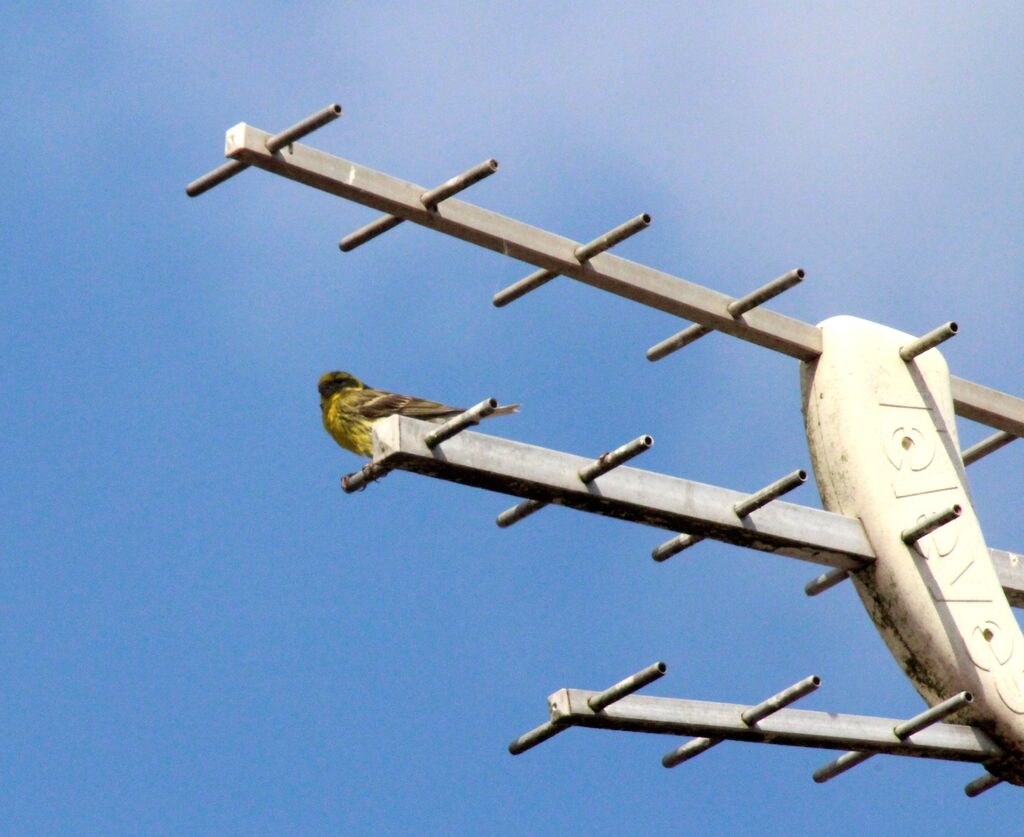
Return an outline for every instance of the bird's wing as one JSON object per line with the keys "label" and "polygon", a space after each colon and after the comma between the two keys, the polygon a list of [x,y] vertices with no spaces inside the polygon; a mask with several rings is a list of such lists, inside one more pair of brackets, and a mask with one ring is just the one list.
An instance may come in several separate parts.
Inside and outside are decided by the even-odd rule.
{"label": "bird's wing", "polygon": [[460,408],[454,408],[431,401],[377,390],[367,389],[360,393],[364,399],[359,405],[359,412],[368,420],[374,420],[395,414],[424,419],[450,417],[462,412]]}

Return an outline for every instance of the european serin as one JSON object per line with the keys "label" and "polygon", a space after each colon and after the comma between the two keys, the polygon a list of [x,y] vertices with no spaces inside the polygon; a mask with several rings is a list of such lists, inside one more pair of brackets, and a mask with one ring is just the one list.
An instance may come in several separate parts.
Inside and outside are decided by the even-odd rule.
{"label": "european serin", "polygon": [[[361,456],[369,457],[373,456],[371,429],[376,421],[395,414],[440,423],[464,411],[464,408],[451,407],[432,401],[388,392],[367,387],[363,382],[346,372],[332,371],[323,375],[318,382],[323,426],[339,445]],[[491,416],[504,415],[518,411],[519,405],[506,405],[496,409]]]}

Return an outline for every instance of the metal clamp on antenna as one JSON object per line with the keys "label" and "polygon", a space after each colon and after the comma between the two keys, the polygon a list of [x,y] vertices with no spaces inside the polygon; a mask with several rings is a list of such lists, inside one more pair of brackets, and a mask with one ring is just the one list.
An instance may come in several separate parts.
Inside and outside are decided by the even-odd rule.
{"label": "metal clamp on antenna", "polygon": [[[593,462],[579,469],[577,475],[582,483],[587,484],[649,449],[653,444],[653,438],[646,434],[610,452],[606,452]],[[522,502],[498,515],[496,522],[499,527],[505,528],[513,524],[546,506],[547,502],[530,499]]]}
{"label": "metal clamp on antenna", "polygon": [[392,468],[371,461],[361,469],[343,477],[341,481],[341,486],[345,493],[353,493],[365,489],[370,483],[380,479],[388,474]]}
{"label": "metal clamp on antenna", "polygon": [[[803,484],[807,478],[807,473],[800,469],[780,479],[745,499],[734,504],[733,511],[738,517],[743,518],[780,496]],[[661,562],[704,540],[704,536],[684,533],[676,536],[652,550],[651,556],[654,561]]]}
{"label": "metal clamp on antenna", "polygon": [[[741,713],[741,720],[748,726],[755,726],[758,722],[793,703],[818,689],[821,684],[820,676],[812,675],[774,695],[756,706],[750,707]],[[672,768],[720,743],[725,739],[699,737],[691,740],[665,755],[662,759],[663,767]]]}
{"label": "metal clamp on antenna", "polygon": [[967,466],[992,453],[1013,441],[1018,437],[1006,431],[999,431],[961,452],[962,463]]}
{"label": "metal clamp on antenna", "polygon": [[497,399],[489,398],[469,409],[455,416],[427,435],[424,439],[424,444],[431,450],[441,443],[468,428],[475,425],[494,412],[498,405]]}
{"label": "metal clamp on antenna", "polygon": [[[973,702],[972,693],[964,691],[953,696],[923,712],[909,720],[897,725],[893,729],[893,734],[901,742],[918,732],[941,721],[964,706]],[[877,753],[861,751],[848,751],[833,761],[815,771],[812,776],[816,783],[823,783],[835,777],[872,757]]]}
{"label": "metal clamp on antenna", "polygon": [[[334,103],[315,113],[280,133],[266,139],[265,148],[272,154],[302,138],[339,117],[343,112],[340,104]],[[250,165],[236,160],[232,160],[188,184],[185,193],[190,197],[196,197],[248,168]]]}
{"label": "metal clamp on antenna", "polygon": [[[732,318],[738,318],[747,312],[800,283],[806,274],[803,270],[798,268],[790,271],[746,295],[736,299],[727,304],[726,309]],[[697,323],[666,339],[647,350],[646,356],[649,361],[657,361],[697,340],[715,329]]]}
{"label": "metal clamp on antenna", "polygon": [[[489,159],[450,179],[439,186],[421,193],[419,200],[425,209],[435,212],[438,204],[489,176],[497,171],[499,165],[496,159]],[[401,224],[404,219],[388,214],[381,217],[341,239],[338,248],[343,252],[349,252]]]}
{"label": "metal clamp on antenna", "polygon": [[[586,703],[594,713],[601,713],[605,708],[660,678],[667,672],[667,666],[664,662],[658,661],[633,675],[590,697]],[[518,737],[507,746],[511,755],[518,755],[547,740],[571,725],[558,719],[553,719]],[[549,705],[553,710],[556,704],[552,701]]]}
{"label": "metal clamp on antenna", "polygon": [[[609,249],[629,237],[649,226],[652,218],[649,214],[643,213],[599,237],[585,244],[577,246],[573,253],[580,264],[584,264],[595,256]],[[503,307],[558,276],[558,272],[545,269],[541,269],[495,294],[491,303],[496,307]]]}
{"label": "metal clamp on antenna", "polygon": [[899,352],[900,356],[905,362],[909,362],[922,353],[942,343],[956,335],[958,331],[958,326],[956,322],[950,321],[900,348]]}

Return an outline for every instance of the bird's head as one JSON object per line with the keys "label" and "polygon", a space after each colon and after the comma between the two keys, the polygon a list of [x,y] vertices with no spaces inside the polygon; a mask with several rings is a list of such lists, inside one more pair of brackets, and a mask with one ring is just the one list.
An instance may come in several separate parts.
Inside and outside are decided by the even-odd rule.
{"label": "bird's head", "polygon": [[346,389],[365,389],[365,384],[349,373],[340,371],[333,371],[325,374],[319,379],[318,388],[321,399],[328,399],[334,394]]}

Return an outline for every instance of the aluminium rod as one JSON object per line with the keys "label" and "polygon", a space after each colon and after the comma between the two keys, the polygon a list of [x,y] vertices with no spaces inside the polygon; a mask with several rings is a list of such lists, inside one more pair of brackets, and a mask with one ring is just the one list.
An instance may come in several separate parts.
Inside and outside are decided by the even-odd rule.
{"label": "aluminium rod", "polygon": [[837,585],[849,577],[849,571],[840,568],[836,568],[820,575],[805,585],[805,595],[813,597]]}
{"label": "aluminium rod", "polygon": [[895,726],[893,731],[897,738],[903,740],[928,727],[943,720],[963,707],[973,702],[973,695],[967,691],[962,691],[926,710],[914,717]]}
{"label": "aluminium rod", "polygon": [[342,252],[348,252],[394,228],[403,223],[402,219],[392,215],[384,215],[347,235],[341,239],[338,246]]}
{"label": "aluminium rod", "polygon": [[705,752],[723,741],[721,738],[697,737],[686,742],[663,756],[661,760],[662,764],[665,768],[672,768]]}
{"label": "aluminium rod", "polygon": [[733,505],[733,509],[736,515],[741,518],[747,517],[756,510],[766,505],[773,500],[789,492],[803,484],[807,478],[807,473],[802,469],[798,469],[739,502]]}
{"label": "aluminium rod", "polygon": [[245,170],[250,165],[236,160],[230,160],[204,175],[189,183],[186,187],[186,194],[190,197],[196,197]]}
{"label": "aluminium rod", "polygon": [[512,507],[500,513],[496,519],[496,524],[502,528],[506,528],[514,524],[545,507],[548,503],[544,501],[540,501],[531,499],[527,499]]}
{"label": "aluminium rod", "polygon": [[906,545],[912,545],[922,538],[944,525],[960,517],[962,513],[962,508],[959,504],[955,504],[949,508],[926,517],[917,524],[902,531],[901,538]]}
{"label": "aluminium rod", "polygon": [[[744,296],[727,303],[726,309],[733,318],[737,318],[801,282],[805,275],[803,269],[797,268],[786,273]],[[715,329],[699,324],[693,324],[648,349],[645,355],[649,361],[657,361],[712,332]]]}
{"label": "aluminium rod", "polygon": [[[580,468],[577,472],[577,476],[584,484],[588,484],[602,475],[618,467],[651,447],[654,439],[646,434],[615,450],[601,455],[598,459]],[[510,526],[548,505],[546,501],[528,499],[498,514],[496,522],[501,529]]]}
{"label": "aluminium rod", "polygon": [[980,777],[967,784],[964,789],[965,794],[970,798],[974,798],[988,790],[1005,781],[987,772]]}
{"label": "aluminium rod", "polygon": [[[340,104],[334,103],[281,132],[266,139],[265,148],[270,154],[274,154],[282,148],[305,136],[341,116],[342,110]],[[186,188],[186,194],[191,197],[196,197],[248,168],[250,164],[236,160],[232,160],[188,184]]]}
{"label": "aluminium rod", "polygon": [[567,725],[548,721],[513,740],[508,746],[509,754],[518,755],[540,744],[566,729]]}
{"label": "aluminium rod", "polygon": [[545,269],[540,269],[496,293],[492,299],[493,307],[503,307],[555,278],[559,275],[557,272]]}
{"label": "aluminium rod", "polygon": [[704,540],[705,536],[682,533],[669,540],[652,550],[651,556],[653,560],[660,563],[665,561],[688,548]]}
{"label": "aluminium rod", "polygon": [[272,154],[302,138],[339,117],[342,113],[342,108],[340,104],[334,103],[313,114],[281,132],[269,138],[266,142],[266,148]]}
{"label": "aluminium rod", "polygon": [[498,406],[497,400],[492,397],[485,400],[451,418],[424,438],[424,443],[429,449],[433,449],[439,444],[468,428],[477,424],[484,418],[492,414]]}
{"label": "aluminium rod", "polygon": [[649,348],[646,352],[647,359],[652,362],[657,361],[714,331],[712,328],[698,324],[693,324]]}
{"label": "aluminium rod", "polygon": [[494,159],[489,159],[452,178],[444,183],[423,193],[420,197],[421,202],[427,209],[435,209],[438,204],[450,197],[464,190],[496,172],[499,166],[498,161]]}
{"label": "aluminium rod", "polygon": [[370,462],[361,469],[342,478],[341,486],[345,493],[353,493],[361,490],[371,483],[387,475],[390,471],[391,467],[374,462]]}
{"label": "aluminium rod", "polygon": [[998,431],[993,434],[964,450],[961,455],[963,464],[967,466],[996,451],[1018,438],[1016,435],[1003,431]]}
{"label": "aluminium rod", "polygon": [[[741,720],[748,726],[753,726],[762,720],[788,706],[816,690],[822,684],[818,675],[811,675],[753,707],[749,707],[741,713]],[[662,757],[663,767],[672,768],[704,752],[724,740],[723,738],[699,737],[687,742]]]}
{"label": "aluminium rod", "polygon": [[817,690],[821,684],[821,678],[816,675],[811,675],[753,707],[748,709],[741,713],[741,718],[746,725],[753,725]]}
{"label": "aluminium rod", "polygon": [[583,482],[588,484],[604,474],[632,459],[649,449],[653,444],[653,438],[649,435],[644,435],[610,452],[606,452],[593,462],[581,468],[578,472],[579,479]]}
{"label": "aluminium rod", "polygon": [[860,751],[848,751],[829,763],[815,770],[811,776],[816,783],[824,783],[840,775],[874,756],[874,752]]}
{"label": "aluminium rod", "polygon": [[[914,717],[893,726],[893,733],[900,741],[904,741],[911,736],[941,721],[964,706],[970,704],[973,700],[971,693],[963,691],[945,700]],[[843,754],[833,761],[814,771],[813,778],[816,783],[823,783],[847,771],[869,759],[877,753],[853,750]]]}
{"label": "aluminium rod", "polygon": [[[617,227],[585,244],[577,245],[573,250],[573,256],[581,266],[597,255],[604,252],[629,237],[646,228],[651,223],[651,215],[644,213],[633,218]],[[496,307],[503,307],[557,277],[559,272],[542,268],[498,292],[492,299],[492,304]]]}
{"label": "aluminium rod", "polygon": [[595,256],[607,250],[624,240],[649,226],[651,222],[651,215],[643,213],[585,244],[576,247],[573,253],[580,263],[586,262]]}
{"label": "aluminium rod", "polygon": [[[437,187],[423,192],[418,199],[427,210],[436,211],[438,204],[455,194],[465,189],[497,171],[498,167],[497,160],[489,159],[454,177]],[[386,214],[340,239],[339,248],[342,252],[349,252],[403,223],[403,219],[390,214]]]}
{"label": "aluminium rod", "polygon": [[658,661],[638,672],[622,680],[605,690],[588,698],[587,705],[595,712],[601,712],[607,707],[662,677],[667,672],[667,666],[663,661]]}
{"label": "aluminium rod", "polygon": [[736,318],[802,282],[805,275],[804,269],[797,268],[782,275],[746,295],[731,302],[726,306],[729,314]]}
{"label": "aluminium rod", "polygon": [[900,356],[905,362],[909,362],[922,353],[942,343],[956,335],[959,329],[956,321],[950,321],[934,329],[923,336],[901,347],[899,351]]}

